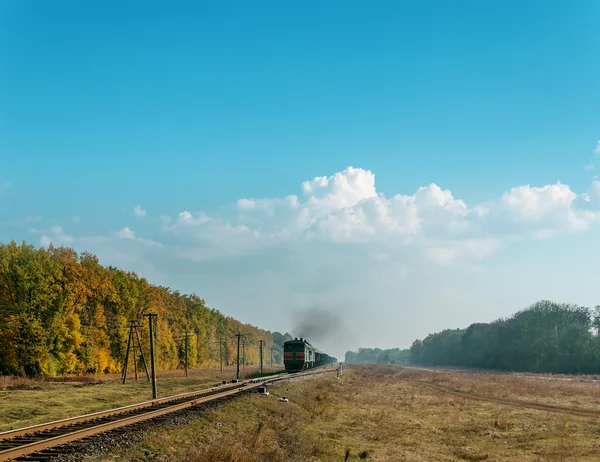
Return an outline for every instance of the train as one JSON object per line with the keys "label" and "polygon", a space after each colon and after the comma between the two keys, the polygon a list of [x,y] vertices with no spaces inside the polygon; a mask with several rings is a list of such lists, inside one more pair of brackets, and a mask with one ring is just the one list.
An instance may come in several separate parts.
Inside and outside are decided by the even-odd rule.
{"label": "train", "polygon": [[320,366],[337,362],[337,358],[331,356],[319,350],[303,338],[296,339],[284,342],[284,362],[285,370],[289,372],[296,372],[305,370]]}

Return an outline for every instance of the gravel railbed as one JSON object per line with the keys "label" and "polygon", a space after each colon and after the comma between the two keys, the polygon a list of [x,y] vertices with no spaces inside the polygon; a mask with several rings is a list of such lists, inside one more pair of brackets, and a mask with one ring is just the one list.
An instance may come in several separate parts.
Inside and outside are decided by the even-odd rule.
{"label": "gravel railbed", "polygon": [[[45,460],[56,462],[74,462],[105,454],[115,447],[125,448],[140,441],[154,428],[170,425],[175,426],[185,425],[206,412],[234,398],[235,395],[217,399],[169,414],[96,435],[91,437],[61,446],[57,450],[57,455]],[[148,453],[145,459],[152,459],[157,455]],[[35,454],[30,457],[16,460],[35,460]]]}
{"label": "gravel railbed", "polygon": [[[220,398],[169,414],[93,436],[89,438],[64,445],[59,447],[55,456],[46,460],[54,462],[79,462],[86,459],[106,454],[115,447],[126,448],[142,440],[154,428],[170,425],[175,426],[185,425],[214,408],[238,396],[254,392],[249,390],[236,395]],[[278,381],[267,387],[277,387],[290,383],[321,377],[328,372],[300,377],[295,377]],[[145,456],[145,460],[152,459],[160,455],[148,452]],[[36,460],[33,454],[31,458],[24,458],[16,460]]]}

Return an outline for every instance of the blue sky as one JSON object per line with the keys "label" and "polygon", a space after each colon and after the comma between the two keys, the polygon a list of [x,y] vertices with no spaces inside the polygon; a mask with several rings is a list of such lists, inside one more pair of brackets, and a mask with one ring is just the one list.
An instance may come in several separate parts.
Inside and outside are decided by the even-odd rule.
{"label": "blue sky", "polygon": [[[595,176],[600,125],[599,3],[595,1],[332,2],[177,2],[41,2],[8,0],[0,3],[0,241],[23,240],[44,246],[49,240],[96,252],[104,262],[134,269],[154,281],[203,295],[212,306],[270,329],[294,329],[290,310],[316,304],[340,311],[348,324],[361,324],[365,303],[380,315],[349,344],[405,345],[433,330],[506,315],[542,297],[587,304],[599,301],[600,290],[589,280],[598,232]],[[441,190],[424,190],[413,214],[405,199],[391,203],[395,194],[410,197],[434,182]],[[391,318],[404,326],[400,332],[384,329]],[[313,183],[309,192],[302,183],[324,175],[330,181]],[[269,198],[248,208],[237,200]],[[193,215],[194,229],[187,227],[183,211]],[[277,200],[297,195],[301,205]],[[146,213],[137,217],[133,210],[138,203]]]}

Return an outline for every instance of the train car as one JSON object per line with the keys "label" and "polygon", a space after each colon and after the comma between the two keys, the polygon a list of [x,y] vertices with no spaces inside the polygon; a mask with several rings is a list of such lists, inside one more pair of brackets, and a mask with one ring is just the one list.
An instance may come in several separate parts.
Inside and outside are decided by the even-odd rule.
{"label": "train car", "polygon": [[321,356],[321,361],[320,365],[330,364],[333,363],[337,362],[337,358],[333,357],[330,356],[324,353]]}
{"label": "train car", "polygon": [[305,339],[302,338],[284,342],[284,364],[286,371],[292,372],[296,372],[332,363],[338,360],[326,354],[316,348]]}
{"label": "train car", "polygon": [[286,371],[295,372],[300,371],[314,367],[315,357],[315,349],[309,342],[302,338],[284,342],[284,364]]}

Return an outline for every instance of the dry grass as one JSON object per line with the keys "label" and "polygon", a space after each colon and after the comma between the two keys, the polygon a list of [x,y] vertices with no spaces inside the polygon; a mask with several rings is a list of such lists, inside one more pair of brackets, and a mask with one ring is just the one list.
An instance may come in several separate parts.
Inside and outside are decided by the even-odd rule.
{"label": "dry grass", "polygon": [[595,376],[573,376],[542,374],[509,373],[505,374],[442,369],[430,370],[423,368],[402,368],[399,373],[412,379],[428,381],[462,391],[501,398],[512,399],[558,406],[576,407],[581,409],[600,410],[600,380]]}
{"label": "dry grass", "polygon": [[[271,386],[271,396],[247,395],[231,401],[200,416],[187,425],[153,430],[142,442],[99,460],[216,461],[409,461],[587,461],[598,460],[600,425],[595,419],[523,409],[456,397],[421,385],[398,367],[378,367],[356,366],[348,368],[340,381],[331,376]],[[477,374],[462,375],[460,386],[478,388],[481,377]],[[502,393],[503,382],[499,380],[495,393]],[[277,401],[282,394],[291,400],[287,403]],[[420,374],[419,379],[433,379]],[[551,393],[553,385],[545,393]]]}
{"label": "dry grass", "polygon": [[[89,413],[140,402],[152,399],[151,386],[143,372],[136,383],[129,375],[126,385],[120,382],[120,376],[88,376],[45,379],[34,379],[7,377],[0,377],[0,431],[4,431],[36,424]],[[225,368],[222,375],[218,369],[190,369],[188,378],[184,377],[183,371],[173,371],[160,373],[157,380],[159,397],[167,396],[210,386],[220,383],[222,379],[229,380],[235,377],[235,368]],[[242,376],[251,375],[256,372],[256,367],[249,367]],[[272,368],[264,368],[266,374]]]}

